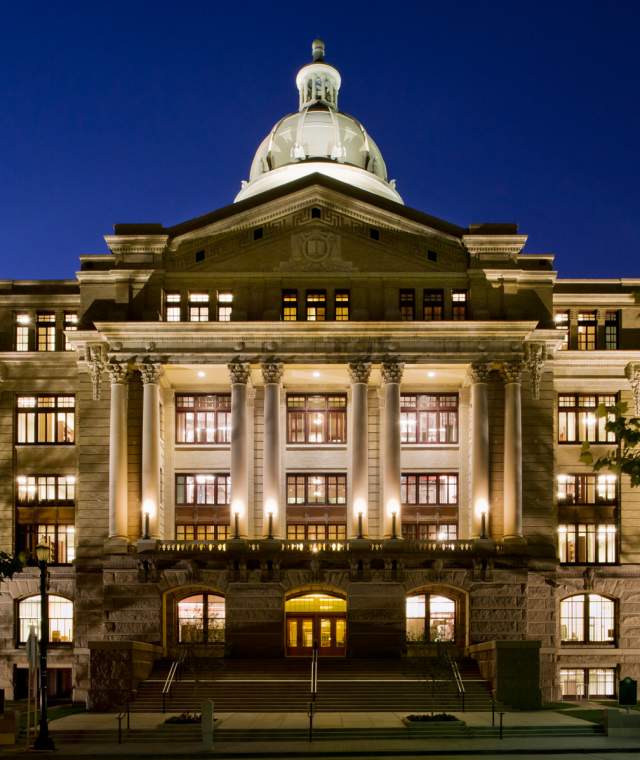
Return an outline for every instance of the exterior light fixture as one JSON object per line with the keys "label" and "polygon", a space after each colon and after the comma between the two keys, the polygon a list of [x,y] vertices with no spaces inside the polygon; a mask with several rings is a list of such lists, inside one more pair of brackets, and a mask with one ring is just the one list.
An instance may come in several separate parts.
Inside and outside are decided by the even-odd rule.
{"label": "exterior light fixture", "polygon": [[316,370],[314,372],[313,370],[312,376],[315,378],[319,378],[320,376],[320,372]]}
{"label": "exterior light fixture", "polygon": [[201,370],[197,372],[197,376],[200,378],[204,378],[206,375],[207,374],[203,371]]}
{"label": "exterior light fixture", "polygon": [[48,683],[47,660],[49,633],[49,619],[47,581],[48,574],[47,565],[50,559],[50,548],[48,544],[41,543],[36,546],[35,552],[40,572],[41,629],[40,634],[40,714],[39,733],[34,743],[34,749],[41,750],[55,750],[55,745],[49,734],[47,710],[48,706]]}
{"label": "exterior light fixture", "polygon": [[143,504],[143,539],[147,541],[150,537],[150,515],[155,512],[155,506],[151,500],[146,499]]}
{"label": "exterior light fixture", "polygon": [[358,524],[357,539],[364,539],[363,528],[363,522],[365,509],[365,505],[363,499],[359,498],[355,505],[358,518]]}
{"label": "exterior light fixture", "polygon": [[427,373],[427,377],[432,378],[434,378],[436,375],[435,371],[428,371]]}
{"label": "exterior light fixture", "polygon": [[276,505],[274,499],[269,499],[267,502],[266,507],[268,518],[268,524],[267,539],[273,539],[273,517],[276,510]]}

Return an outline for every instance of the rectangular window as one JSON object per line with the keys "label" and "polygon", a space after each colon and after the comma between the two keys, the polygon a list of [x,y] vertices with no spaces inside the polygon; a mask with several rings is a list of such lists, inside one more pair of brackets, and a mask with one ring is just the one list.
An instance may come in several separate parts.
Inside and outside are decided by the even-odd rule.
{"label": "rectangular window", "polygon": [[287,523],[287,539],[297,541],[341,541],[346,540],[346,524],[342,523],[335,524],[329,523]]}
{"label": "rectangular window", "polygon": [[287,505],[322,506],[346,505],[346,474],[323,474],[287,474]]}
{"label": "rectangular window", "polygon": [[566,564],[608,564],[617,562],[617,533],[616,526],[612,524],[563,523],[558,526],[558,553],[560,562]]}
{"label": "rectangular window", "polygon": [[401,399],[401,411],[400,420],[401,442],[433,445],[444,444],[454,444],[458,442],[458,394],[402,394]]}
{"label": "rectangular window", "polygon": [[596,350],[597,332],[597,312],[593,311],[583,312],[578,313],[577,323],[578,339],[578,350],[583,351],[592,350]]}
{"label": "rectangular window", "polygon": [[423,297],[423,317],[425,321],[440,321],[444,319],[444,292],[441,290],[424,290]]}
{"label": "rectangular window", "polygon": [[560,350],[568,350],[569,346],[570,315],[569,311],[561,311],[556,313],[554,317],[555,329],[561,333],[562,341],[560,346]]}
{"label": "rectangular window", "polygon": [[296,290],[282,290],[282,321],[297,321],[298,315],[298,298]]}
{"label": "rectangular window", "polygon": [[194,322],[204,322],[209,321],[209,293],[189,293],[189,321]]}
{"label": "rectangular window", "polygon": [[346,442],[346,395],[342,394],[288,394],[286,402],[287,408],[287,442],[291,444],[337,444]]}
{"label": "rectangular window", "polygon": [[176,525],[176,540],[183,541],[220,541],[229,539],[229,526],[225,524],[204,524],[187,523]]}
{"label": "rectangular window", "polygon": [[64,339],[65,351],[70,351],[74,349],[67,333],[77,331],[78,329],[78,316],[77,312],[64,312],[64,327],[65,335]]}
{"label": "rectangular window", "polygon": [[231,417],[231,394],[176,394],[176,443],[205,444],[226,444],[230,442]]}
{"label": "rectangular window", "polygon": [[22,475],[17,477],[17,505],[22,506],[53,505],[73,505],[75,500],[75,476],[49,475],[32,475],[26,476]]}
{"label": "rectangular window", "polygon": [[435,506],[458,505],[458,474],[430,473],[417,473],[413,474],[402,473],[401,478],[401,504],[409,506],[416,505]]}
{"label": "rectangular window", "polygon": [[29,341],[29,334],[31,318],[28,313],[18,313],[15,318],[16,322],[15,328],[16,332],[15,350],[19,352],[27,352],[30,350]]}
{"label": "rectangular window", "polygon": [[233,293],[230,291],[219,291],[217,295],[218,321],[224,322],[227,321],[231,321],[233,300]]}
{"label": "rectangular window", "polygon": [[560,672],[560,682],[562,698],[567,700],[605,698],[616,698],[616,683],[617,677],[615,668],[562,668]]}
{"label": "rectangular window", "polygon": [[349,321],[350,317],[350,291],[346,290],[335,290],[335,317],[336,321]]}
{"label": "rectangular window", "polygon": [[562,474],[557,477],[558,485],[557,494],[559,505],[584,505],[615,504],[617,500],[616,476],[612,474],[597,475],[593,474]]}
{"label": "rectangular window", "polygon": [[75,420],[75,396],[67,396],[39,395],[37,396],[17,396],[17,444],[41,444],[45,443],[66,444],[74,444]]}
{"label": "rectangular window", "polygon": [[605,314],[605,350],[617,350],[619,347],[619,311],[607,311]]}
{"label": "rectangular window", "polygon": [[453,541],[457,540],[457,524],[453,523],[421,522],[408,522],[403,518],[402,525],[402,536],[405,540],[422,541]]}
{"label": "rectangular window", "polygon": [[165,292],[165,320],[168,322],[181,322],[181,294],[178,292]]}
{"label": "rectangular window", "polygon": [[558,439],[560,443],[580,443],[584,441],[607,443],[615,443],[615,433],[606,431],[605,427],[608,420],[613,420],[616,416],[612,413],[605,416],[597,416],[597,410],[599,406],[612,407],[617,403],[616,395],[584,394],[559,394],[558,399]]}
{"label": "rectangular window", "polygon": [[56,351],[56,336],[55,313],[51,312],[37,312],[36,325],[36,337],[37,351],[44,352]]}
{"label": "rectangular window", "polygon": [[307,321],[326,321],[326,291],[322,290],[314,290],[306,292],[306,317]]}
{"label": "rectangular window", "polygon": [[193,505],[208,505],[213,506],[230,504],[230,474],[197,473],[195,474],[176,474],[176,506]]}
{"label": "rectangular window", "polygon": [[413,321],[415,318],[415,291],[412,289],[401,289],[399,292],[399,303],[400,319],[403,321]]}
{"label": "rectangular window", "polygon": [[49,524],[40,524],[36,526],[37,532],[37,543],[49,545],[51,553],[52,561],[59,564],[70,564],[75,558],[75,529],[74,525],[64,524]]}
{"label": "rectangular window", "polygon": [[457,321],[467,320],[467,313],[468,295],[467,290],[452,290],[452,319]]}

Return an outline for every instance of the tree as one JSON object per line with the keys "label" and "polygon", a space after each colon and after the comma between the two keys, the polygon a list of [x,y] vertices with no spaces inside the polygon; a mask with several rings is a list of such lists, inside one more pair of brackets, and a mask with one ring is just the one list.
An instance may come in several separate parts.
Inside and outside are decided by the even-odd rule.
{"label": "tree", "polygon": [[619,474],[625,474],[629,476],[632,487],[640,487],[640,417],[626,417],[627,403],[620,403],[612,407],[599,406],[596,413],[599,418],[608,417],[604,430],[615,434],[617,446],[605,455],[595,459],[591,450],[589,442],[583,442],[580,458],[582,462],[591,466],[595,472],[602,470],[609,470]]}
{"label": "tree", "polygon": [[24,567],[25,559],[23,555],[12,556],[4,552],[0,552],[0,580],[4,578],[11,578],[15,573],[20,571]]}

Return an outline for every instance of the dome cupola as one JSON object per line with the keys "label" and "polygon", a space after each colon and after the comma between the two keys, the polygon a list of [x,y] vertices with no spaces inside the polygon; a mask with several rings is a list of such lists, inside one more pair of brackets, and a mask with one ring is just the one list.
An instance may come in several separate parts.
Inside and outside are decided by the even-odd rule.
{"label": "dome cupola", "polygon": [[386,166],[379,148],[358,120],[338,110],[338,96],[341,84],[341,76],[337,69],[325,61],[325,44],[316,38],[312,45],[312,62],[302,67],[295,78],[299,94],[299,110],[279,120],[259,146],[251,166],[249,181],[242,182],[242,187],[234,201],[240,201],[313,173],[321,173],[397,202],[403,202],[395,187],[395,181],[388,181]]}

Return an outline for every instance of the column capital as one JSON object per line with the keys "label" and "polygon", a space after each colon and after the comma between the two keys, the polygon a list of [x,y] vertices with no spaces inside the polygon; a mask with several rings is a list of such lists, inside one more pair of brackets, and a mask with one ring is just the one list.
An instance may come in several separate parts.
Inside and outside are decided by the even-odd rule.
{"label": "column capital", "polygon": [[141,374],[143,384],[156,384],[158,381],[162,372],[162,364],[151,362],[144,362],[138,365],[138,368]]}
{"label": "column capital", "polygon": [[371,369],[371,362],[363,360],[357,360],[348,364],[348,369],[352,384],[353,383],[358,383],[367,384],[369,380]]}
{"label": "column capital", "polygon": [[129,369],[127,363],[114,360],[111,360],[104,366],[109,376],[111,384],[125,384],[128,380],[128,375]]}
{"label": "column capital", "polygon": [[505,384],[512,383],[521,383],[521,374],[525,365],[521,358],[515,358],[515,359],[502,363],[501,371]]}
{"label": "column capital", "polygon": [[529,342],[525,344],[525,363],[531,379],[533,397],[537,400],[540,398],[540,386],[543,368],[547,358],[546,345],[540,342]]}
{"label": "column capital", "polygon": [[478,361],[476,362],[472,362],[469,368],[469,379],[472,384],[481,383],[487,383],[489,379],[489,374],[491,370],[491,363],[487,362]]}
{"label": "column capital", "polygon": [[263,378],[265,384],[279,384],[281,380],[283,372],[283,366],[281,362],[275,361],[270,361],[262,362],[261,367]]}
{"label": "column capital", "polygon": [[401,382],[405,363],[390,359],[382,361],[381,370],[383,382],[386,384],[393,383],[399,384]]}
{"label": "column capital", "polygon": [[635,406],[635,414],[640,417],[640,363],[633,363],[633,362],[626,365],[625,370],[625,374],[631,386],[634,398]]}
{"label": "column capital", "polygon": [[238,361],[234,361],[227,364],[230,375],[231,383],[234,384],[239,384],[246,385],[250,376],[250,363]]}

